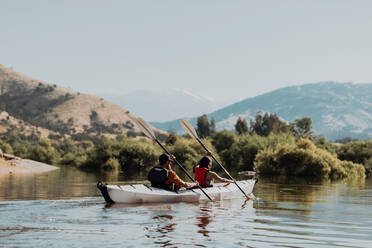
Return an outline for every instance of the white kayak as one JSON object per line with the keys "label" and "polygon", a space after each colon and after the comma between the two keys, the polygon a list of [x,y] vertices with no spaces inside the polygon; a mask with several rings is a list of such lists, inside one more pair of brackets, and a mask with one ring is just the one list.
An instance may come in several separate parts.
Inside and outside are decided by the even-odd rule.
{"label": "white kayak", "polygon": [[[98,182],[97,185],[107,203],[147,203],[170,202],[195,202],[209,200],[199,188],[193,189],[174,191],[170,191],[159,188],[148,186],[143,184],[123,185],[124,186],[116,185],[108,185]],[[216,183],[213,187],[203,188],[204,191],[214,200],[220,201],[221,200],[242,197],[243,193],[239,189],[234,183],[226,185],[226,183]],[[251,179],[236,182],[240,188],[248,195],[252,193],[256,180]]]}

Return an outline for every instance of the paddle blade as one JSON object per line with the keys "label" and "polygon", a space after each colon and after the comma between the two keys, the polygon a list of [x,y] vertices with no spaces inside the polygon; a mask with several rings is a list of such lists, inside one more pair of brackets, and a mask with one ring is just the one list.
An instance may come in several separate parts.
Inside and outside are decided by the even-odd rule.
{"label": "paddle blade", "polygon": [[198,139],[198,136],[196,131],[189,122],[185,119],[181,119],[180,122],[181,125],[188,134],[193,137],[197,139]]}
{"label": "paddle blade", "polygon": [[145,136],[150,138],[152,139],[151,135],[148,134],[148,130],[147,132],[145,128],[144,130],[144,128],[139,122],[137,118],[137,117],[132,114],[128,112],[126,113],[129,118],[134,124],[134,125],[138,127],[143,134],[145,134]]}
{"label": "paddle blade", "polygon": [[133,123],[135,125],[139,126],[137,119],[137,117],[130,113],[129,112],[129,111],[126,113],[129,118]]}
{"label": "paddle blade", "polygon": [[237,173],[240,175],[249,176],[253,176],[257,173],[254,171],[241,171]]}
{"label": "paddle blade", "polygon": [[148,137],[154,140],[156,140],[156,137],[150,125],[146,123],[143,119],[139,117],[139,118],[136,119],[138,125],[143,133]]}

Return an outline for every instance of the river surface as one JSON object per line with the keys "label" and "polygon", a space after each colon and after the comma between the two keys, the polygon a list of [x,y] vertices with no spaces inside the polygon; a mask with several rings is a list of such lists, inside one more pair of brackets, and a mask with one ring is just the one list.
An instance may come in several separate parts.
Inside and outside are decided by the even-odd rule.
{"label": "river surface", "polygon": [[98,179],[118,184],[143,182],[144,175],[97,175],[81,172],[74,169],[63,169],[38,175],[12,176],[0,177],[0,247],[162,247],[372,247],[372,180],[345,183],[313,182],[280,179],[260,178],[254,189],[255,200],[246,201],[242,198],[220,202],[191,204],[187,203],[132,205],[115,204],[107,207],[95,186]]}

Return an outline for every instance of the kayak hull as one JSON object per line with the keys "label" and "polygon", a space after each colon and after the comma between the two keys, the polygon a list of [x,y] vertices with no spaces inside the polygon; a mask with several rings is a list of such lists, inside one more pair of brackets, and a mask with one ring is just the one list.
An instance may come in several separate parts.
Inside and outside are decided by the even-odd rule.
{"label": "kayak hull", "polygon": [[[108,185],[98,182],[97,187],[101,192],[107,203],[149,203],[172,202],[196,202],[208,200],[208,199],[205,195],[199,188],[186,190],[180,190],[176,192],[166,190],[141,184],[127,185],[119,186],[121,185]],[[244,196],[234,183],[227,185],[223,183],[218,183],[213,186],[215,187],[203,188],[203,189],[212,199],[217,201],[235,198]],[[256,180],[251,179],[236,182],[247,195],[252,193]]]}

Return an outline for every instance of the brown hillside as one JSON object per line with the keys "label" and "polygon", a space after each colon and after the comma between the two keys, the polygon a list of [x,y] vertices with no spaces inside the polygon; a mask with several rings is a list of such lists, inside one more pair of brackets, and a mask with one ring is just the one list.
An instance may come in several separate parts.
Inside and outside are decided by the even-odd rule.
{"label": "brown hillside", "polygon": [[7,112],[3,111],[1,112],[0,113],[0,135],[5,134],[14,130],[17,130],[18,134],[20,134],[26,136],[35,136],[41,138],[47,138],[51,135],[55,136],[59,134],[55,132],[41,127],[37,127],[26,123],[23,121],[10,116]]}
{"label": "brown hillside", "polygon": [[129,117],[129,111],[121,107],[96,96],[85,94],[81,94],[54,84],[47,83],[27,76],[0,65],[0,110],[5,111],[16,118],[24,121],[38,127],[42,127],[63,134],[92,133],[111,134],[118,134],[125,133],[132,136],[142,133]]}

